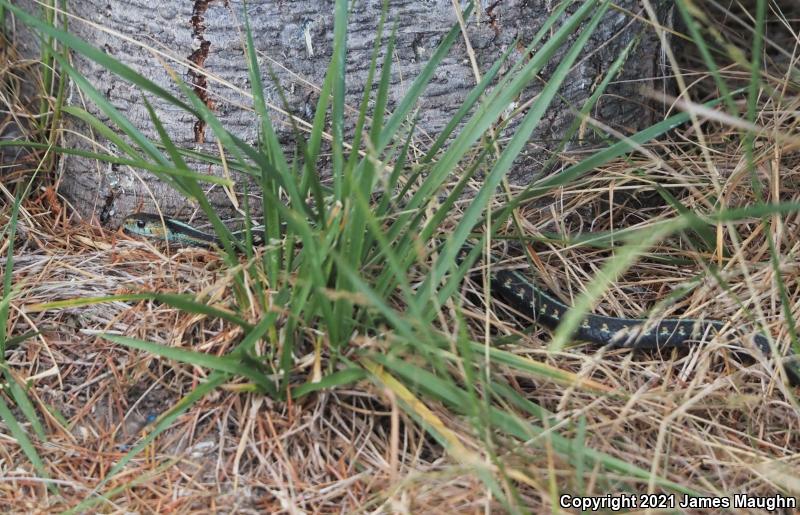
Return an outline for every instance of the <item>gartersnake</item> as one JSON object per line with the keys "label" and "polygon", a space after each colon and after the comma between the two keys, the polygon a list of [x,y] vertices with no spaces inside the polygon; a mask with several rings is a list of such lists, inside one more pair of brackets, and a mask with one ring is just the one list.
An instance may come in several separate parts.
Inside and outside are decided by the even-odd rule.
{"label": "gartersnake", "polygon": [[[574,334],[574,338],[596,344],[639,349],[659,349],[673,347],[686,347],[702,341],[710,335],[722,332],[726,324],[718,320],[674,319],[649,320],[611,317],[588,313]],[[491,287],[516,311],[551,329],[555,329],[560,324],[563,315],[571,308],[534,284],[518,271],[499,269],[491,273]],[[207,247],[222,247],[217,237],[199,230],[183,222],[156,215],[145,213],[136,213],[125,218],[122,226],[125,232],[134,236],[163,240],[173,244]],[[785,369],[791,385],[800,385],[800,365],[793,355],[785,361]],[[769,341],[763,334],[755,333],[751,338],[754,345],[766,356],[772,355]],[[263,240],[263,232],[256,230],[252,232],[254,241]],[[465,247],[458,256],[460,261],[469,250]]]}
{"label": "gartersnake", "polygon": [[[222,244],[216,236],[201,231],[184,222],[155,214],[145,213],[136,213],[127,216],[123,221],[122,228],[129,235],[164,241],[173,244],[188,246],[211,247],[217,247],[222,248]],[[252,234],[256,245],[263,241],[264,235],[262,230],[254,227]],[[234,237],[243,238],[244,231],[232,233]]]}

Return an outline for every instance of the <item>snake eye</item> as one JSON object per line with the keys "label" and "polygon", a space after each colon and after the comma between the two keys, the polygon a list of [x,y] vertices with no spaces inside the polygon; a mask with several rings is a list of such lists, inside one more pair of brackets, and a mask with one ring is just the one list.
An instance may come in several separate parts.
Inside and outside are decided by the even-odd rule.
{"label": "snake eye", "polygon": [[144,229],[146,225],[146,221],[140,219],[136,221],[137,228]]}

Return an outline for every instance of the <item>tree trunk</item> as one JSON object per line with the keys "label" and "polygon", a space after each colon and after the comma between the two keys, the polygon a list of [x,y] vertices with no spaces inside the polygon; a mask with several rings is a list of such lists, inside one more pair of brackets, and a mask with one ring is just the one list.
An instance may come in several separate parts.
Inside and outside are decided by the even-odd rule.
{"label": "tree trunk", "polygon": [[[98,0],[73,0],[68,4],[71,12],[70,31],[180,96],[166,69],[174,69],[216,113],[226,128],[248,142],[257,141],[256,117],[251,108],[246,58],[243,53],[243,3],[232,0],[102,2]],[[529,182],[573,118],[572,110],[580,108],[624,46],[634,38],[641,38],[614,86],[605,93],[591,115],[626,134],[653,122],[657,115],[638,91],[660,75],[659,46],[654,31],[637,20],[648,19],[638,0],[621,0],[608,12],[539,128],[509,177],[516,184]],[[246,4],[260,61],[267,102],[280,107],[278,91],[266,72],[269,65],[275,70],[293,113],[311,122],[322,80],[331,55],[333,35],[332,1],[268,0]],[[59,189],[81,214],[112,224],[130,211],[151,210],[156,202],[166,214],[187,216],[186,200],[147,172],[69,157]],[[392,0],[387,23],[398,22],[389,109],[399,100],[441,40],[457,20],[451,0]],[[467,34],[482,73],[511,45],[518,41],[512,60],[525,59],[521,51],[559,2],[511,0],[481,3],[480,12],[467,22]],[[475,81],[463,35],[437,70],[419,105],[418,144],[424,148],[460,106]],[[346,103],[352,107],[359,106],[382,4],[380,0],[357,1],[349,19]],[[157,139],[139,91],[93,62],[75,54],[75,67],[146,135]],[[187,113],[148,97],[176,145],[217,152],[212,131]],[[210,195],[222,213],[231,213],[231,199],[218,187]],[[520,101],[530,99],[559,62],[555,58]],[[277,112],[273,118],[281,140],[291,145],[291,129]],[[69,102],[83,104],[78,89],[73,87]],[[35,41],[17,25],[17,40]],[[31,0],[20,2],[29,13],[39,10]],[[71,144],[87,147],[86,139],[71,138]],[[98,136],[89,136],[103,146],[91,146],[95,151],[107,145]],[[204,165],[200,173],[221,173]],[[655,2],[665,14],[667,2]],[[105,120],[93,105],[87,108]],[[74,128],[85,131],[78,123]]]}

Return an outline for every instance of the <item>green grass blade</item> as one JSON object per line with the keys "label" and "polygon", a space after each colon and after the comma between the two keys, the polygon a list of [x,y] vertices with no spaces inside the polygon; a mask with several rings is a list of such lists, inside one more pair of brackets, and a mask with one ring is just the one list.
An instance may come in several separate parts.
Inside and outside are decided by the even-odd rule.
{"label": "green grass blade", "polygon": [[112,302],[123,302],[147,300],[151,300],[163,303],[179,309],[185,312],[199,314],[221,319],[241,327],[246,331],[250,331],[253,326],[232,312],[222,309],[209,306],[196,300],[193,296],[184,294],[175,294],[152,292],[145,292],[136,294],[124,294],[99,297],[84,297],[38,304],[30,304],[25,306],[25,311],[29,313],[80,307],[97,304]]}
{"label": "green grass blade", "polygon": [[[523,202],[540,197],[561,186],[572,183],[587,173],[629,152],[686,122],[691,116],[686,113],[679,113],[645,129],[629,137],[595,153],[590,157],[569,167],[559,174],[544,178],[530,185],[491,216],[497,225],[503,222],[514,208],[518,206]],[[717,104],[721,100],[717,99],[704,104],[709,107]]]}
{"label": "green grass blade", "polygon": [[[359,157],[363,134],[377,63],[388,6],[388,0],[383,0],[382,10],[376,31],[375,40],[366,79],[364,85],[364,90],[358,112],[358,118],[356,122],[350,153],[344,169],[349,172],[353,170]],[[348,183],[347,187],[348,191],[360,185],[363,190],[372,191],[372,179],[374,171],[374,163],[369,159],[364,162],[365,170],[357,175],[357,179],[353,174],[347,173]],[[381,84],[379,90],[387,85]]]}
{"label": "green grass blade", "polygon": [[[220,386],[228,379],[229,375],[214,371],[205,382],[201,384],[184,397],[172,408],[160,417],[153,430],[137,444],[110,469],[105,477],[95,488],[94,493],[102,488],[126,467],[128,463],[152,442],[159,435],[169,428],[175,420],[191,406]],[[87,495],[87,500],[72,509],[72,513],[84,513],[83,506],[90,506],[97,502],[97,498]]]}
{"label": "green grass blade", "polygon": [[[8,226],[3,232],[8,231],[8,247],[2,284],[3,288],[0,297],[0,364],[5,380],[6,386],[17,406],[29,422],[40,439],[45,440],[45,432],[32,403],[25,392],[20,386],[5,360],[5,353],[9,344],[7,332],[9,331],[8,323],[11,300],[18,291],[21,285],[16,288],[12,287],[14,263],[14,242],[16,234],[19,213],[23,199],[27,198],[36,178],[35,173],[28,182],[22,188],[18,188],[19,193],[15,195]],[[38,473],[45,478],[49,477],[38,454],[6,404],[0,399],[0,418],[6,421],[12,433]]]}
{"label": "green grass blade", "polygon": [[710,222],[728,222],[771,214],[795,212],[800,210],[800,203],[788,203],[760,205],[722,211],[703,217],[685,214],[656,224],[652,224],[645,229],[638,231],[628,239],[628,243],[616,251],[614,258],[606,262],[584,293],[577,297],[572,307],[562,319],[548,348],[551,351],[559,351],[566,345],[570,337],[596,301],[613,281],[631,265],[636,259],[659,241],[674,232],[697,227],[701,228]]}
{"label": "green grass blade", "polygon": [[274,387],[265,377],[262,371],[251,367],[242,362],[241,358],[228,356],[220,357],[198,352],[168,346],[124,336],[105,333],[102,337],[114,343],[128,347],[140,350],[172,360],[217,371],[249,378],[261,387],[264,392],[275,394]]}
{"label": "green grass blade", "polygon": [[[19,425],[9,407],[0,395],[0,419],[4,420],[12,436],[30,461],[39,476],[46,479],[50,478],[49,473],[24,429]],[[55,492],[58,489],[53,485],[48,485],[49,489]]]}
{"label": "green grass blade", "polygon": [[19,384],[6,363],[3,363],[0,367],[3,371],[6,381],[6,388],[14,400],[18,408],[23,414],[30,424],[37,436],[42,440],[46,440],[46,434],[44,428],[39,419],[34,406],[23,387]]}
{"label": "green grass blade", "polygon": [[421,208],[443,184],[447,177],[457,166],[475,142],[479,140],[530,82],[535,80],[537,73],[552,59],[556,52],[575,32],[585,18],[595,7],[596,1],[587,1],[578,9],[563,24],[521,70],[518,74],[511,79],[506,87],[495,88],[489,96],[477,110],[475,115],[467,122],[445,152],[433,165],[428,176],[408,203],[407,209],[412,210]]}
{"label": "green grass blade", "polygon": [[331,69],[333,73],[332,85],[333,99],[331,115],[331,122],[333,140],[331,145],[333,169],[333,179],[334,195],[336,199],[343,200],[346,196],[344,188],[344,112],[346,87],[345,82],[346,60],[346,40],[348,13],[346,0],[336,0],[334,8],[334,30]]}
{"label": "green grass blade", "polygon": [[[697,238],[689,238],[691,246],[706,252],[713,253],[717,246],[715,230],[708,225],[699,230],[693,231]],[[692,216],[693,214],[691,210],[685,206],[666,189],[656,184],[656,190],[662,198],[680,214],[686,216]]]}
{"label": "green grass blade", "polygon": [[[190,106],[174,97],[170,93],[153,82],[145,78],[126,65],[113,58],[108,54],[92,46],[74,35],[56,28],[50,24],[26,13],[22,8],[15,6],[7,0],[0,0],[0,5],[14,13],[15,17],[27,25],[61,42],[65,46],[94,61],[117,76],[134,84],[140,88],[179,107],[183,110],[196,114]],[[65,59],[56,52],[52,56],[63,66]]]}
{"label": "green grass blade", "polygon": [[32,330],[25,333],[7,339],[5,343],[6,349],[14,348],[26,340],[40,335],[41,333],[38,331]]}
{"label": "green grass blade", "polygon": [[[389,37],[381,67],[381,74],[378,85],[372,119],[372,124],[370,130],[370,139],[373,148],[377,148],[380,135],[384,126],[384,117],[387,109],[389,88],[391,83],[391,79],[392,61],[394,54],[396,39],[396,35],[398,24],[395,22]],[[379,42],[376,40],[376,49]],[[388,4],[385,0],[384,5]]]}
{"label": "green grass blade", "polygon": [[296,400],[314,392],[326,389],[333,389],[351,385],[367,377],[366,372],[360,368],[347,368],[327,375],[317,382],[310,382],[299,386],[292,389],[291,394],[292,399]]}
{"label": "green grass blade", "polygon": [[[393,140],[401,124],[406,118],[424,90],[441,62],[446,56],[460,34],[460,28],[458,24],[454,25],[436,49],[424,68],[413,82],[382,130],[380,137],[376,142],[375,149],[378,154]],[[464,12],[464,18],[467,19],[471,13],[473,6],[471,1],[469,6]]]}
{"label": "green grass blade", "polygon": [[603,79],[586,101],[571,124],[563,134],[559,142],[551,152],[551,157],[547,159],[540,169],[544,171],[549,171],[558,158],[558,157],[575,135],[593,110],[611,82],[620,74],[632,50],[638,42],[638,38],[634,38],[625,46],[605,73]]}
{"label": "green grass blade", "polygon": [[502,179],[511,167],[520,152],[527,144],[531,136],[569,72],[573,64],[579,56],[607,9],[608,3],[603,8],[599,8],[565,56],[540,94],[537,101],[526,115],[512,138],[485,179],[484,183],[473,201],[467,208],[460,223],[448,240],[431,273],[420,290],[420,295],[430,295],[429,290],[438,283],[451,266],[473,228],[477,224],[484,209]]}
{"label": "green grass blade", "polygon": [[[582,446],[576,446],[572,440],[523,420],[493,406],[489,414],[493,426],[524,441],[529,445],[546,445],[540,440],[545,437],[556,452],[574,460],[576,449],[581,452],[581,459],[593,465],[598,464],[610,471],[618,472],[640,479],[651,479],[650,472],[625,461],[596,450]],[[408,384],[417,386],[425,391],[426,395],[440,400],[456,411],[464,413],[465,393],[448,382],[431,374],[426,370],[383,356],[373,356],[374,359],[404,378]],[[677,492],[698,495],[695,491],[682,485],[657,477],[654,482],[660,486]]]}
{"label": "green grass blade", "polygon": [[706,66],[706,70],[710,73],[728,110],[731,115],[735,115],[739,111],[731,96],[726,82],[722,77],[719,69],[705,40],[702,35],[697,21],[690,11],[696,11],[696,7],[684,0],[677,0],[675,4],[703,61]]}
{"label": "green grass blade", "polygon": [[492,66],[483,76],[480,82],[474,87],[473,87],[465,98],[461,106],[451,118],[439,134],[434,142],[420,161],[420,163],[424,163],[431,162],[447,141],[455,130],[470,111],[478,102],[495,79],[502,66],[507,62],[508,58],[515,49],[515,45],[511,44],[507,50],[496,60]]}
{"label": "green grass blade", "polygon": [[[143,150],[160,165],[169,166],[169,162],[153,144],[150,140],[146,137],[98,91],[79,73],[63,58],[56,53],[54,56],[63,70],[67,73],[75,83],[86,95],[93,102],[99,107],[118,128],[126,134]],[[189,191],[181,190],[183,194],[190,196]],[[175,180],[170,185],[178,184]]]}

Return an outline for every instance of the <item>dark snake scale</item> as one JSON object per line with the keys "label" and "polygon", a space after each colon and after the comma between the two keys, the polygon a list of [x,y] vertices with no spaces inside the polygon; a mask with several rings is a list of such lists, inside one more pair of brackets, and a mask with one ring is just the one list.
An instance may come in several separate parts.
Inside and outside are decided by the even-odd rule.
{"label": "dark snake scale", "polygon": [[[574,338],[599,345],[637,349],[660,349],[676,347],[686,347],[700,343],[721,332],[725,324],[717,320],[672,319],[649,320],[611,317],[588,313],[574,333]],[[569,307],[537,286],[523,275],[516,271],[499,269],[491,273],[491,285],[493,293],[497,293],[511,308],[535,322],[551,329],[556,329]],[[138,213],[127,216],[122,226],[125,232],[134,236],[165,240],[173,244],[209,247],[222,247],[216,236],[202,232],[183,222],[158,216],[146,213]],[[784,360],[784,367],[791,386],[800,385],[800,363],[794,355]],[[772,354],[769,340],[762,334],[754,333],[749,339],[767,358]],[[460,264],[472,249],[466,245],[458,254],[456,261]],[[263,232],[254,230],[254,239],[263,240]]]}

